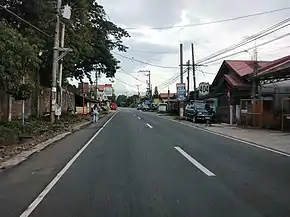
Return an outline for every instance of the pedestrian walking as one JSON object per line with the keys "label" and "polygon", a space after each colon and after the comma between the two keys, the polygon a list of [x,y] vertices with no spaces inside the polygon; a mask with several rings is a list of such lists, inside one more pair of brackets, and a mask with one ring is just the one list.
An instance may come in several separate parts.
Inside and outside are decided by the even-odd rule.
{"label": "pedestrian walking", "polygon": [[97,105],[94,105],[92,112],[92,119],[93,123],[97,123],[99,118],[99,114],[98,107]]}

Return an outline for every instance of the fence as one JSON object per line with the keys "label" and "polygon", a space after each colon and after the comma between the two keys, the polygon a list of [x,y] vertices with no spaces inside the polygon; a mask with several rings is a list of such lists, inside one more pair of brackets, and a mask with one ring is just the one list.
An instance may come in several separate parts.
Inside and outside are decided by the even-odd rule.
{"label": "fence", "polygon": [[263,125],[263,116],[262,118],[263,112],[263,100],[259,99],[241,99],[240,102],[240,106],[241,110],[240,115],[240,123],[241,125],[250,126],[257,126],[262,127]]}
{"label": "fence", "polygon": [[[41,87],[39,92],[39,96],[34,95],[29,99],[25,101],[25,116],[26,118],[32,115],[47,113],[50,111],[50,88],[45,88]],[[9,115],[12,119],[16,119],[21,118],[22,112],[22,101],[16,100],[15,100],[11,97],[4,91],[0,90],[0,121],[5,121],[9,119]],[[75,98],[74,93],[72,93],[64,89],[63,93],[63,97],[62,102],[63,102],[62,109],[64,111],[75,108]],[[9,109],[10,107],[11,105],[11,109]]]}
{"label": "fence", "polygon": [[282,107],[281,124],[281,130],[284,130],[285,128],[290,129],[290,98],[285,98],[283,99],[282,100]]}

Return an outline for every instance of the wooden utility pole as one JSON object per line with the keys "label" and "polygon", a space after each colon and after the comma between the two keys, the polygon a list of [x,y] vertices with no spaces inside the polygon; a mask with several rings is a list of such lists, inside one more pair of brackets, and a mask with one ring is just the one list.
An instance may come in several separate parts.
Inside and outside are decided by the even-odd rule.
{"label": "wooden utility pole", "polygon": [[194,92],[194,99],[196,98],[195,94],[196,88],[196,78],[195,69],[195,65],[194,50],[194,45],[195,44],[191,43],[192,58],[193,75],[193,82],[194,90],[193,88]]}
{"label": "wooden utility pole", "polygon": [[180,83],[183,83],[183,44],[180,44]]}
{"label": "wooden utility pole", "polygon": [[188,60],[187,63],[187,99],[189,99],[189,94],[190,90],[189,92],[190,88],[190,60]]}
{"label": "wooden utility pole", "polygon": [[[183,44],[180,44],[180,83],[183,83]],[[183,100],[184,99],[180,100],[179,109],[179,115],[180,119],[183,119],[184,113],[184,104]]]}
{"label": "wooden utility pole", "polygon": [[256,47],[254,53],[253,70],[253,74],[252,89],[252,97],[253,99],[256,98],[257,90],[257,81],[256,77],[258,72],[258,64],[257,51]]}

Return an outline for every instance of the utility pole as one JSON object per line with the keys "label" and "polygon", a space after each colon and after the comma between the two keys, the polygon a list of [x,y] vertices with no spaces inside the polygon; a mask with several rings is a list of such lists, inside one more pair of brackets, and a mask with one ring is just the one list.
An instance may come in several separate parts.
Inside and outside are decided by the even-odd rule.
{"label": "utility pole", "polygon": [[51,122],[54,123],[55,121],[55,113],[56,101],[57,87],[56,89],[57,83],[57,75],[58,65],[59,51],[59,47],[60,27],[60,18],[61,2],[62,4],[61,0],[58,0],[57,2],[56,15],[55,34],[54,40],[53,55],[52,74],[51,101]]}
{"label": "utility pole", "polygon": [[195,65],[194,50],[194,45],[195,44],[191,43],[192,58],[193,75],[193,81],[194,89],[193,87],[194,95],[194,99],[196,99],[195,90],[196,92],[196,78],[195,69]]}
{"label": "utility pole", "polygon": [[140,100],[140,94],[139,90],[140,84],[138,84],[137,86],[136,84],[138,91],[138,103]]}
{"label": "utility pole", "polygon": [[253,99],[256,98],[257,90],[257,78],[256,78],[258,71],[258,57],[257,48],[255,48],[254,55],[253,70],[253,74],[252,89],[252,97]]}
{"label": "utility pole", "polygon": [[96,82],[95,81],[96,85],[95,83],[96,87],[95,85],[96,96],[96,100],[98,100],[98,80],[100,73],[97,69],[95,76]]}
{"label": "utility pole", "polygon": [[[62,106],[62,78],[63,66],[63,62],[61,59],[59,69],[59,75],[58,84],[60,91],[60,95],[58,103],[61,108]],[[65,32],[65,23],[61,23],[61,36],[60,47],[63,48],[64,48]]]}
{"label": "utility pole", "polygon": [[[180,83],[183,83],[183,44],[180,44]],[[179,115],[180,119],[183,119],[184,113],[184,104],[183,99],[180,100],[179,109]]]}
{"label": "utility pole", "polygon": [[141,70],[138,72],[142,72],[149,73],[144,75],[147,76],[148,76],[148,88],[147,89],[150,100],[152,97],[152,91],[151,78],[151,74],[150,70]]}
{"label": "utility pole", "polygon": [[190,60],[188,60],[187,63],[187,99],[189,99],[189,95],[190,85]]}
{"label": "utility pole", "polygon": [[183,44],[180,44],[180,83],[183,83]]}

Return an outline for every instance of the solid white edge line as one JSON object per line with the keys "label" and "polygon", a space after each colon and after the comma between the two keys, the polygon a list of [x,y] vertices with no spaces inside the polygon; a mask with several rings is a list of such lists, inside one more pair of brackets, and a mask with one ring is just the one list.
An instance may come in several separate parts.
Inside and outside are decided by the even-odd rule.
{"label": "solid white edge line", "polygon": [[226,138],[239,142],[252,146],[265,150],[278,154],[288,157],[290,157],[290,154],[277,150],[260,145],[243,140],[230,136],[228,136],[224,134],[212,131],[198,127],[191,125],[186,124],[178,121],[167,119],[169,118],[160,117],[159,115],[160,118],[177,123],[181,124],[182,125],[190,127],[206,132],[220,136]]}
{"label": "solid white edge line", "polygon": [[153,128],[150,124],[146,123],[147,126],[152,129]]}
{"label": "solid white edge line", "polygon": [[209,170],[193,158],[182,149],[179,147],[173,147],[188,160],[193,164],[200,170],[208,176],[217,176]]}
{"label": "solid white edge line", "polygon": [[118,112],[116,112],[110,119],[106,121],[106,122],[91,138],[78,152],[63,168],[54,178],[46,187],[37,197],[28,207],[20,216],[21,217],[28,217],[36,208],[44,198],[51,190],[57,183],[65,173],[72,165],[82,153],[90,144],[99,134],[104,128],[115,116]]}

